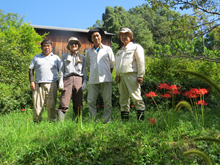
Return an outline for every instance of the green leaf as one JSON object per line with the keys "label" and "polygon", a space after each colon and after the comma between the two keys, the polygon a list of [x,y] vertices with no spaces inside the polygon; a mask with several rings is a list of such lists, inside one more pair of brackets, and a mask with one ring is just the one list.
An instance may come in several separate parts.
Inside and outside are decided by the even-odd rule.
{"label": "green leaf", "polygon": [[220,97],[220,86],[210,78],[207,76],[201,73],[199,73],[191,71],[183,70],[179,70],[181,71],[177,71],[180,72],[185,73],[196,77],[200,79],[205,82],[211,86],[216,90]]}
{"label": "green leaf", "polygon": [[211,159],[210,158],[206,153],[199,150],[194,149],[190,149],[192,150],[189,150],[183,153],[184,156],[188,156],[192,154],[195,155],[197,155],[203,158],[208,165],[212,165],[213,164]]}
{"label": "green leaf", "polygon": [[177,104],[175,108],[175,112],[178,112],[182,106],[185,106],[188,110],[192,110],[192,108],[190,104],[186,101],[182,100],[184,101],[181,101]]}

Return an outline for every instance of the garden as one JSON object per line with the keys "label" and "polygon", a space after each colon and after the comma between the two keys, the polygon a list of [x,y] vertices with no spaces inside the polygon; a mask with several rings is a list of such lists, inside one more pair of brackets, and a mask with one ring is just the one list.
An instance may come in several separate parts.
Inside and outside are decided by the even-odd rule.
{"label": "garden", "polygon": [[[46,107],[44,106],[43,121],[35,124],[32,119],[32,93],[29,87],[28,70],[30,62],[34,55],[41,52],[39,44],[47,34],[40,37],[28,23],[24,23],[21,16],[11,13],[5,14],[0,10],[0,58],[0,164],[6,165],[11,164],[72,164],[81,165],[88,164],[119,165],[123,164],[130,165],[136,164],[145,165],[174,165],[191,164],[195,165],[208,164],[220,165],[220,113],[219,109],[220,105],[220,67],[218,38],[220,33],[218,27],[214,28],[206,35],[198,35],[202,30],[197,26],[198,22],[194,16],[185,15],[183,16],[167,7],[161,7],[163,1],[158,2],[160,9],[155,9],[154,1],[149,1],[152,5],[145,4],[126,11],[121,7],[107,7],[102,21],[98,21],[94,26],[98,26],[111,33],[116,33],[121,27],[128,26],[135,34],[137,43],[141,44],[145,50],[145,74],[141,88],[142,96],[146,105],[144,122],[137,120],[136,109],[131,100],[129,121],[122,121],[119,103],[119,94],[116,82],[113,81],[112,103],[113,107],[112,111],[111,122],[104,124],[102,118],[104,105],[101,97],[97,100],[98,120],[97,124],[90,120],[88,108],[86,100],[88,91],[84,91],[83,107],[79,107],[80,118],[78,122],[72,120],[73,112],[71,103],[64,122],[50,122],[47,117]],[[113,37],[112,46],[115,54],[120,43]],[[58,92],[57,107],[60,99],[60,92]],[[114,79],[116,75],[115,69],[112,74]],[[153,17],[148,17],[150,12]]]}

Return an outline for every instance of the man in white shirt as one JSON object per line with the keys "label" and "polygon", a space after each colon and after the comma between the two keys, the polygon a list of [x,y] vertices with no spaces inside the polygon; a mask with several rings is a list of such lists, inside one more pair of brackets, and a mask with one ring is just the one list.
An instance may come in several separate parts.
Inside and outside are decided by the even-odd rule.
{"label": "man in white shirt", "polygon": [[[60,64],[60,58],[52,53],[52,42],[49,40],[42,40],[41,45],[42,53],[34,56],[29,67],[29,71],[30,87],[33,92],[33,105],[34,103],[33,112],[33,118],[34,122],[40,122],[42,119],[42,114],[44,102],[46,103],[48,114],[50,120],[55,121],[56,119],[57,114],[56,110],[57,90],[57,85],[58,78],[57,71],[59,70]],[[34,70],[35,72],[35,83],[34,80]]]}
{"label": "man in white shirt", "polygon": [[127,121],[129,120],[130,104],[130,97],[131,97],[136,109],[137,109],[137,120],[144,120],[145,104],[141,95],[141,87],[140,85],[143,81],[143,77],[145,73],[145,59],[144,50],[141,45],[132,43],[133,38],[133,34],[131,30],[128,28],[122,28],[118,33],[118,37],[123,44],[123,45],[119,50],[116,55],[116,74],[121,76],[120,77],[120,81],[118,84],[119,91],[120,95],[119,104],[120,102],[121,112],[121,119]]}
{"label": "man in white shirt", "polygon": [[112,49],[108,46],[104,45],[101,43],[104,36],[104,31],[100,28],[93,28],[95,29],[91,29],[88,33],[88,39],[92,44],[93,42],[94,46],[88,50],[86,52],[86,62],[88,69],[90,73],[89,78],[89,83],[88,96],[87,100],[90,113],[90,118],[96,119],[97,114],[96,103],[99,92],[100,92],[104,102],[104,109],[103,116],[105,120],[105,123],[109,122],[110,120],[112,109],[112,74],[111,76],[112,71],[113,71],[115,58]]}

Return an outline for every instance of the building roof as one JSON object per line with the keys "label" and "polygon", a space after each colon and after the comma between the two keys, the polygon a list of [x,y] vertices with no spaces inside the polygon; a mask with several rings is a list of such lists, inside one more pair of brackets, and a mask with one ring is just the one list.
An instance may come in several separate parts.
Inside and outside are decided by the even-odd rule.
{"label": "building roof", "polygon": [[[70,28],[56,27],[47,26],[35,25],[31,25],[33,28],[40,29],[56,30],[67,31],[79,32],[84,33],[88,33],[89,30],[85,29],[78,29]],[[111,35],[112,36],[117,35],[113,33],[109,33],[105,31],[106,36],[107,35]]]}

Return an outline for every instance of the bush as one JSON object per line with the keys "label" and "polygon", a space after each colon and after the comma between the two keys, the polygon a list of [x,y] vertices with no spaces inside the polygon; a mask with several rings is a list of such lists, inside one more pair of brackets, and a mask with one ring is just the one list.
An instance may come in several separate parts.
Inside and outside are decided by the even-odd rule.
{"label": "bush", "polygon": [[19,111],[19,110],[27,108],[29,106],[27,105],[32,106],[32,93],[29,89],[29,88],[20,87],[16,87],[9,85],[1,83],[0,84],[0,113],[3,114],[8,113],[12,111]]}
{"label": "bush", "polygon": [[[10,111],[22,108],[27,105],[32,106],[32,104],[30,100],[31,96],[31,92],[29,88],[28,70],[31,60],[33,56],[40,53],[41,51],[39,44],[43,39],[45,35],[41,36],[36,33],[33,27],[32,27],[27,23],[23,23],[23,18],[16,14],[11,13],[5,14],[0,10],[0,20],[1,18],[0,26],[1,30],[0,31],[0,68],[1,76],[0,74],[1,92],[0,100],[1,104],[1,113],[10,112]],[[3,92],[2,90],[6,90],[8,93]]]}

